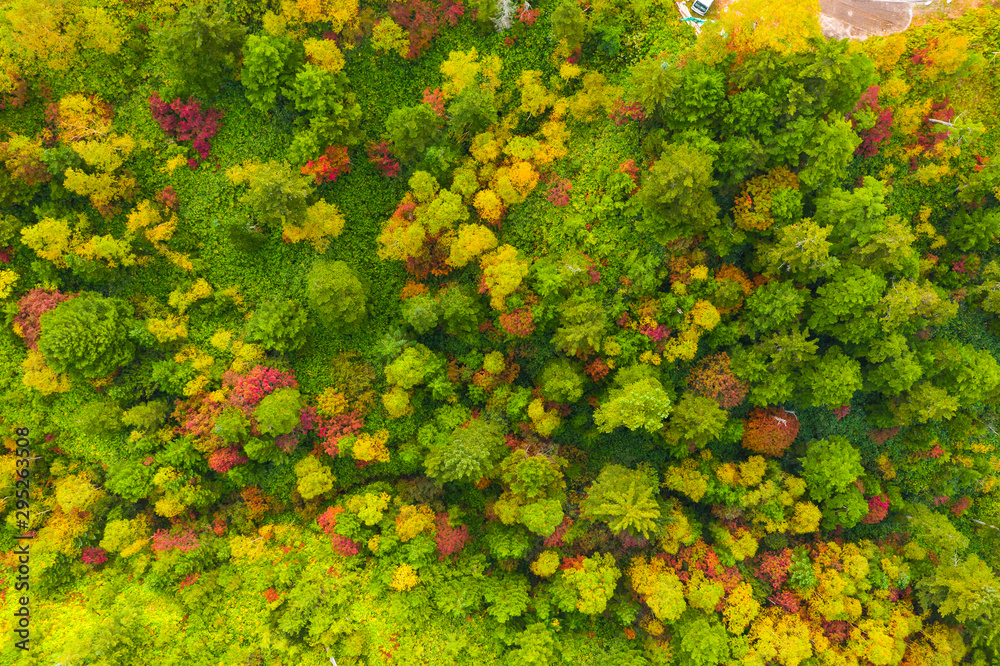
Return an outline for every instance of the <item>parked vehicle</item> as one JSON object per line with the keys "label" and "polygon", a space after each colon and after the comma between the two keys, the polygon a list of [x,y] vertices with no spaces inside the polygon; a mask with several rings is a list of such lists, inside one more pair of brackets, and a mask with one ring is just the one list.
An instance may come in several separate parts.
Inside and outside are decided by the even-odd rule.
{"label": "parked vehicle", "polygon": [[692,10],[699,15],[704,16],[712,5],[715,0],[695,0],[692,6]]}

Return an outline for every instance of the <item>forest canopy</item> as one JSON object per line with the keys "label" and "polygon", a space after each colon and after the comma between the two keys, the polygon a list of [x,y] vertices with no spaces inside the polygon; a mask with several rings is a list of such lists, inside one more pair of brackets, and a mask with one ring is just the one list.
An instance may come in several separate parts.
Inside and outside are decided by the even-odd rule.
{"label": "forest canopy", "polygon": [[923,13],[906,31],[854,41],[823,36],[817,3],[738,0],[712,9],[698,32],[663,0],[310,0],[136,2],[13,0],[0,11],[0,573],[4,664],[598,664],[610,666],[935,666],[1000,664],[1000,251],[1000,6]]}

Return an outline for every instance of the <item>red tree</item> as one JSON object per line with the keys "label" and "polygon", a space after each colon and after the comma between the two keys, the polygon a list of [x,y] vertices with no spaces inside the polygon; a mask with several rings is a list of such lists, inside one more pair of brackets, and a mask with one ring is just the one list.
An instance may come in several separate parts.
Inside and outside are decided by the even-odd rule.
{"label": "red tree", "polygon": [[150,110],[154,119],[168,136],[183,141],[192,141],[192,146],[197,152],[202,160],[208,159],[211,147],[210,140],[218,133],[220,120],[223,115],[222,111],[210,108],[202,110],[201,103],[191,96],[185,104],[179,97],[171,103],[164,102],[155,91],[149,99]]}
{"label": "red tree", "polygon": [[221,473],[227,472],[235,467],[249,462],[249,458],[241,452],[240,447],[236,445],[231,445],[213,451],[208,457],[208,466],[215,471]]}
{"label": "red tree", "polygon": [[499,322],[501,327],[508,334],[516,337],[527,338],[534,332],[534,324],[532,311],[530,307],[515,309],[508,313],[503,313],[499,315]]}
{"label": "red tree", "polygon": [[315,160],[310,160],[301,169],[301,174],[314,176],[316,184],[335,181],[343,173],[351,172],[350,160],[346,146],[329,146],[321,156]]}
{"label": "red tree", "polygon": [[370,142],[367,146],[367,153],[369,161],[378,169],[383,176],[388,177],[397,177],[400,172],[400,165],[397,159],[392,155],[388,141],[382,141],[377,143]]}
{"label": "red tree", "polygon": [[435,520],[436,526],[435,539],[439,556],[439,560],[443,561],[448,556],[461,552],[470,539],[467,526],[459,525],[456,529],[450,526],[448,515],[444,513],[438,513]]}
{"label": "red tree", "polygon": [[799,421],[794,415],[780,408],[770,407],[765,410],[758,407],[753,409],[745,423],[744,434],[742,444],[746,449],[772,457],[780,457],[797,436],[799,429]]}
{"label": "red tree", "polygon": [[848,116],[852,122],[852,127],[856,129],[858,124],[857,120],[853,116],[860,111],[867,111],[875,117],[875,126],[862,132],[858,135],[863,139],[854,154],[869,157],[876,155],[880,145],[890,137],[893,114],[892,109],[883,109],[878,103],[878,96],[880,88],[876,86],[872,86],[863,94],[855,106],[853,113]]}
{"label": "red tree", "polygon": [[860,521],[865,524],[874,524],[882,521],[888,515],[889,500],[887,495],[883,494],[868,498],[869,513]]}
{"label": "red tree", "polygon": [[731,372],[731,360],[727,353],[719,353],[705,358],[696,366],[692,370],[687,378],[688,384],[695,393],[701,396],[713,399],[724,409],[730,409],[742,404],[749,390],[749,383],[739,379]]}
{"label": "red tree", "polygon": [[18,311],[13,322],[21,328],[23,338],[27,346],[33,350],[37,350],[37,343],[40,332],[40,317],[45,313],[56,308],[61,303],[74,297],[71,295],[63,294],[57,291],[50,291],[36,287],[22,296],[18,303]]}

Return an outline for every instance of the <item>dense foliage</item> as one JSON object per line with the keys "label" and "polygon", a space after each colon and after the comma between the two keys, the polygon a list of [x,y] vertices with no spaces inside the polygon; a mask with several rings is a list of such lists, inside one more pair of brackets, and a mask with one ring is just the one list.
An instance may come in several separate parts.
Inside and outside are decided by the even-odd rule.
{"label": "dense foliage", "polygon": [[[220,3],[11,0],[0,14],[0,517],[0,600],[6,633],[0,664],[506,664],[902,666],[1000,663],[1000,434],[1000,123],[1000,12],[994,5],[939,16],[928,7],[905,32],[855,41],[823,38],[815,1],[733,0],[697,32],[677,18],[675,3],[565,0],[294,0]],[[30,544],[30,651],[16,648],[19,560],[19,546]],[[16,485],[27,462],[31,492]]]}

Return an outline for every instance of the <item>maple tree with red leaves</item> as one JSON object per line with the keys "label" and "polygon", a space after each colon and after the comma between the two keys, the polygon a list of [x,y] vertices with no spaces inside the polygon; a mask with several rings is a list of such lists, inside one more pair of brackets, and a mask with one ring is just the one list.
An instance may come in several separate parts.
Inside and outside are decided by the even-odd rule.
{"label": "maple tree with red leaves", "polygon": [[881,107],[878,103],[879,86],[870,86],[856,104],[852,113],[846,117],[851,120],[853,129],[857,130],[858,124],[857,115],[861,112],[866,112],[874,118],[874,126],[861,131],[858,135],[862,138],[862,142],[855,151],[856,155],[871,157],[876,155],[881,144],[888,140],[890,136],[893,117],[892,109]]}
{"label": "maple tree with red leaves", "polygon": [[160,98],[159,93],[155,92],[149,99],[149,105],[152,116],[166,134],[179,141],[191,141],[194,149],[202,160],[208,160],[211,148],[211,139],[219,132],[221,118],[225,114],[219,110],[211,108],[203,110],[199,101],[191,96],[185,104],[179,97],[169,104]]}
{"label": "maple tree with red leaves", "polygon": [[172,186],[167,186],[156,195],[155,200],[163,205],[170,210],[177,211],[179,207],[177,195]]}
{"label": "maple tree with red leaves", "polygon": [[25,344],[32,350],[37,350],[37,345],[41,330],[40,319],[43,314],[54,309],[61,303],[71,299],[73,295],[64,294],[56,290],[49,290],[36,287],[23,295],[17,304],[17,313],[14,318],[14,324],[20,327]]}
{"label": "maple tree with red leaves", "polygon": [[328,146],[322,155],[314,160],[310,160],[299,169],[303,175],[313,175],[317,185],[327,182],[335,182],[340,175],[351,172],[350,160],[346,146]]}
{"label": "maple tree with red leaves", "polygon": [[154,552],[160,552],[176,549],[184,553],[189,552],[199,547],[200,544],[194,532],[189,530],[173,533],[169,530],[161,529],[153,534],[152,541],[152,548]]}
{"label": "maple tree with red leaves", "polygon": [[401,169],[400,162],[392,155],[390,143],[386,141],[379,142],[369,142],[367,145],[367,154],[369,162],[375,166],[384,177],[398,177]]}
{"label": "maple tree with red leaves", "polygon": [[754,573],[756,577],[768,583],[774,591],[778,591],[789,577],[789,571],[791,564],[792,553],[789,548],[785,548],[780,551],[767,551],[759,555]]}
{"label": "maple tree with red leaves", "polygon": [[220,473],[224,473],[238,466],[249,462],[249,458],[243,453],[238,445],[232,445],[217,449],[208,455],[208,466],[213,470]]}
{"label": "maple tree with red leaves", "polygon": [[81,551],[80,561],[86,564],[94,566],[98,566],[108,561],[107,552],[103,548],[97,547],[84,547]]}
{"label": "maple tree with red leaves", "polygon": [[764,409],[756,407],[751,412],[745,423],[744,434],[742,442],[743,447],[751,451],[773,457],[780,457],[796,438],[800,425],[797,417],[781,408],[771,407]]}
{"label": "maple tree with red leaves", "polygon": [[546,195],[546,199],[555,206],[560,207],[568,205],[570,201],[570,193],[572,190],[572,182],[564,178],[557,178],[554,185],[551,185]]}
{"label": "maple tree with red leaves", "polygon": [[507,313],[501,313],[498,318],[501,328],[510,335],[521,338],[528,338],[534,331],[533,313],[530,307],[525,307],[512,310]]}
{"label": "maple tree with red leaves", "polygon": [[750,387],[749,383],[736,377],[731,370],[731,359],[727,353],[721,352],[704,358],[692,369],[687,378],[688,386],[698,395],[715,400],[721,408],[729,410],[743,404]]}
{"label": "maple tree with red leaves", "polygon": [[461,552],[469,541],[470,537],[467,526],[463,524],[456,527],[451,527],[448,515],[444,513],[437,513],[435,520],[436,531],[435,538],[440,561],[444,561],[447,557]]}
{"label": "maple tree with red leaves", "polygon": [[869,512],[861,521],[861,523],[868,524],[874,524],[882,521],[888,515],[889,503],[889,499],[887,495],[883,494],[868,498]]}

